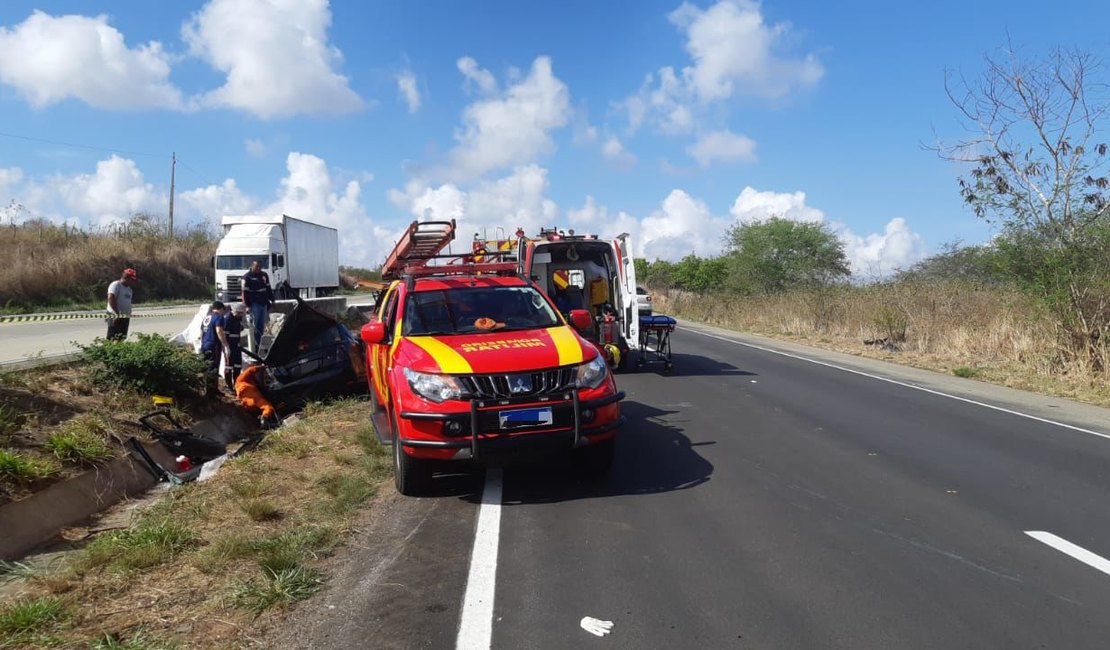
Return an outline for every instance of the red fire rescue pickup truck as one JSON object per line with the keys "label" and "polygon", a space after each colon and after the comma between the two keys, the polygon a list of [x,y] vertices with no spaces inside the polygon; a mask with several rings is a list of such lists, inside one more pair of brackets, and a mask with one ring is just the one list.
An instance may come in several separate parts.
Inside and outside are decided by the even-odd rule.
{"label": "red fire rescue pickup truck", "polygon": [[455,236],[455,222],[413,222],[383,266],[383,279],[389,283],[379,296],[375,317],[360,330],[366,349],[373,424],[381,442],[392,445],[396,488],[403,494],[416,496],[431,489],[433,461],[504,459],[535,448],[571,448],[586,471],[602,475],[613,462],[616,432],[624,422],[619,403],[625,394],[617,390],[611,372],[597,347],[578,333],[593,326],[593,317],[588,310],[573,310],[566,319],[532,280],[521,274],[518,263],[493,260],[475,261],[472,250],[460,255],[441,254]]}

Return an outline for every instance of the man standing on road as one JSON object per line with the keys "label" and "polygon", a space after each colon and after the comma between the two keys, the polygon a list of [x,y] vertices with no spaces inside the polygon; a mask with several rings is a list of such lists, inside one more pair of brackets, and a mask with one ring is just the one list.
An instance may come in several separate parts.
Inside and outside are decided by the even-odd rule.
{"label": "man standing on road", "polygon": [[120,279],[112,282],[108,287],[107,304],[108,315],[107,319],[108,329],[106,338],[111,341],[120,341],[126,338],[128,331],[132,308],[132,301],[133,293],[132,286],[137,280],[137,271],[132,268],[128,268],[123,271]]}
{"label": "man standing on road", "polygon": [[205,378],[206,392],[209,397],[215,396],[218,392],[219,367],[222,359],[228,366],[228,340],[225,328],[226,310],[224,303],[216,301],[211,304],[210,310],[202,324],[202,341],[201,352],[208,364]]}
{"label": "man standing on road", "polygon": [[250,311],[253,324],[254,344],[254,349],[257,350],[267,323],[270,306],[273,304],[274,298],[268,275],[261,267],[261,261],[256,259],[252,263],[249,271],[242,276],[242,300]]}

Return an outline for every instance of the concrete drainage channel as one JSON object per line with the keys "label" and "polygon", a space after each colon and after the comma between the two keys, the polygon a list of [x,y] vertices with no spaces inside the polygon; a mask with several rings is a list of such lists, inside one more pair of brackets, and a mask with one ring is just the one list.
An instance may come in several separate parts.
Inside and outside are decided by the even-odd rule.
{"label": "concrete drainage channel", "polygon": [[[102,512],[126,498],[141,495],[159,483],[158,479],[131,454],[109,462],[71,478],[57,483],[24,499],[0,505],[0,528],[4,533],[0,538],[0,560],[16,560],[38,547],[56,540],[63,529],[77,525]],[[256,428],[249,418],[236,414],[221,414],[200,422],[189,428],[194,434],[227,443],[245,438]],[[171,468],[174,464],[174,457],[162,444],[144,441],[143,447],[161,465]]]}

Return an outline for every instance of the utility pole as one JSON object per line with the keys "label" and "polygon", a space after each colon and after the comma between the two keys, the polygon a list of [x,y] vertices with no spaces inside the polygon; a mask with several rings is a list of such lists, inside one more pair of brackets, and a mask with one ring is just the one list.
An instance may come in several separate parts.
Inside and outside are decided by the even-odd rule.
{"label": "utility pole", "polygon": [[171,184],[169,202],[168,231],[169,237],[173,239],[173,227],[174,205],[175,181],[176,155],[174,151],[172,155],[171,176]]}

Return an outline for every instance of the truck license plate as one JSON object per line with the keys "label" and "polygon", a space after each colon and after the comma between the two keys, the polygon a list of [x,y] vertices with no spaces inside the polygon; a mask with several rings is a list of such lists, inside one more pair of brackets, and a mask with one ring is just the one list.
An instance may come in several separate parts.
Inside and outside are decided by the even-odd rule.
{"label": "truck license plate", "polygon": [[548,407],[537,407],[539,408],[518,409],[499,412],[500,429],[514,429],[518,428],[550,426],[553,422],[552,409]]}

